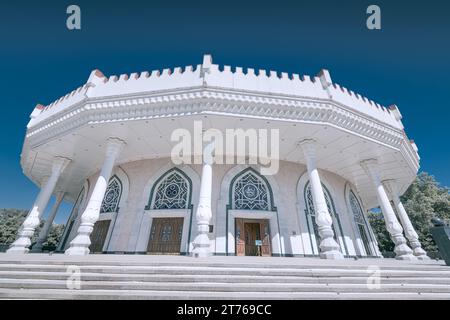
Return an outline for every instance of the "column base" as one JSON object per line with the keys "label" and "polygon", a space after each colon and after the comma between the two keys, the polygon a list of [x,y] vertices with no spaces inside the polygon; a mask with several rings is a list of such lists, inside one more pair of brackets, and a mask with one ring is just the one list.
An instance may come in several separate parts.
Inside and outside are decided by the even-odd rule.
{"label": "column base", "polygon": [[417,260],[417,258],[413,255],[413,251],[406,243],[406,239],[401,235],[396,235],[392,236],[392,239],[395,244],[394,253],[395,251],[396,255],[395,259],[400,260]]}
{"label": "column base", "polygon": [[338,251],[329,251],[327,252],[321,252],[319,255],[321,259],[339,260],[344,259],[344,257],[342,253]]}
{"label": "column base", "polygon": [[27,237],[20,237],[20,238],[13,242],[9,249],[5,252],[7,253],[18,254],[25,254],[29,252],[29,247],[31,244],[31,242],[29,238]]}
{"label": "column base", "polygon": [[431,260],[430,257],[428,257],[425,251],[420,247],[417,247],[413,249],[413,253],[415,257],[419,260]]}
{"label": "column base", "polygon": [[[333,237],[333,234],[330,228],[331,233],[327,233],[327,237],[322,239],[319,246],[320,250],[319,254],[320,258],[325,259],[331,259],[333,260],[344,259],[344,258],[343,254],[339,251],[340,247]],[[318,232],[322,231],[323,236],[325,236],[324,231],[325,230],[321,230]]]}
{"label": "column base", "polygon": [[90,237],[84,234],[79,234],[74,238],[70,244],[70,246],[65,252],[66,255],[88,255],[90,252],[89,247],[91,244]]}
{"label": "column base", "polygon": [[194,243],[194,248],[192,251],[191,256],[194,257],[199,258],[203,258],[211,256],[210,243],[209,237],[205,234],[200,234],[195,238]]}
{"label": "column base", "polygon": [[209,248],[197,248],[193,250],[191,254],[191,257],[198,258],[206,258],[211,256],[211,252],[210,252]]}
{"label": "column base", "polygon": [[30,250],[28,248],[24,247],[10,247],[6,252],[6,253],[11,254],[24,254],[29,253]]}
{"label": "column base", "polygon": [[405,260],[410,261],[417,260],[417,257],[413,256],[415,255],[409,254],[405,254],[403,255],[398,255],[394,258],[397,260]]}
{"label": "column base", "polygon": [[71,255],[69,256],[76,255],[80,256],[83,255],[89,255],[90,251],[90,250],[83,247],[72,247],[68,249],[65,252],[66,255]]}

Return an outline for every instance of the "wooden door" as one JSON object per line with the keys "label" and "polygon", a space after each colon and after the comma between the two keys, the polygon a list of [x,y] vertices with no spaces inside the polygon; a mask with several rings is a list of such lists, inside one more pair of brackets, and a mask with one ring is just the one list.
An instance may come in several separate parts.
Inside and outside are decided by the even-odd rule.
{"label": "wooden door", "polygon": [[260,231],[262,243],[261,250],[261,255],[264,256],[271,256],[271,246],[270,235],[269,220],[261,220],[260,225]]}
{"label": "wooden door", "polygon": [[256,244],[256,240],[261,240],[260,233],[260,223],[244,223],[245,237],[245,255],[250,256],[255,256],[260,255],[260,250],[259,252],[258,247]]}
{"label": "wooden door", "polygon": [[239,256],[245,256],[245,251],[244,230],[244,219],[236,218],[235,221],[235,236],[236,242],[235,240],[236,246],[236,255]]}
{"label": "wooden door", "polygon": [[103,252],[103,248],[109,228],[111,220],[100,220],[102,221],[97,221],[94,226],[93,230],[90,236],[91,244],[89,248],[91,253],[99,253]]}
{"label": "wooden door", "polygon": [[180,254],[181,243],[183,224],[184,218],[154,218],[152,223],[149,242],[147,252],[154,254]]}

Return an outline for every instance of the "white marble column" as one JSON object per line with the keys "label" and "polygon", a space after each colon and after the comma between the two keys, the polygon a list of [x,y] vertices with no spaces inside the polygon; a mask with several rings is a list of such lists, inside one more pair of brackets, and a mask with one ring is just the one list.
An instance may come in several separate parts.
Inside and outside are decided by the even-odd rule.
{"label": "white marble column", "polygon": [[70,160],[66,158],[57,156],[53,161],[51,174],[47,181],[39,193],[33,206],[19,230],[19,234],[18,238],[10,247],[7,251],[9,253],[29,253],[29,247],[36,228],[39,226],[41,217],[46,208],[60,176],[66,167]]}
{"label": "white marble column", "polygon": [[377,160],[373,159],[369,159],[361,162],[362,167],[370,178],[373,184],[376,189],[378,201],[382,211],[387,229],[395,246],[394,252],[396,253],[396,259],[403,260],[414,260],[416,259],[411,249],[406,243],[406,239],[403,235],[403,230],[399,222],[391,205],[388,197],[380,179],[377,168]]}
{"label": "white marble column", "polygon": [[343,255],[340,251],[340,247],[334,238],[334,233],[332,227],[332,218],[328,210],[320,178],[316,164],[316,144],[314,140],[307,139],[300,142],[299,144],[303,151],[306,162],[311,188],[316,218],[315,220],[318,227],[320,238],[320,257],[324,259],[344,259]]}
{"label": "white marble column", "polygon": [[81,222],[77,232],[77,236],[71,241],[70,246],[64,253],[68,255],[88,255],[90,251],[89,247],[91,243],[90,238],[93,228],[99,217],[101,205],[103,201],[104,197],[115,162],[119,154],[125,143],[121,140],[117,138],[109,138],[107,144],[105,158],[102,168],[91,195],[87,204],[86,208],[81,216]]}
{"label": "white marble column", "polygon": [[31,252],[42,252],[43,245],[46,241],[51,227],[53,223],[54,219],[63,200],[65,193],[63,192],[59,192],[56,197],[56,199],[51,211],[47,219],[46,220],[44,225],[39,234],[36,244],[32,247]]}
{"label": "white marble column", "polygon": [[420,260],[428,260],[430,259],[422,248],[419,241],[419,237],[413,226],[405,209],[399,197],[398,191],[395,184],[395,180],[384,180],[382,182],[385,188],[390,194],[395,207],[406,237],[408,239],[414,255]]}
{"label": "white marble column", "polygon": [[211,204],[212,182],[212,170],[213,158],[212,154],[214,147],[214,143],[210,142],[203,148],[203,164],[200,189],[199,201],[196,213],[196,217],[198,229],[198,233],[193,242],[194,248],[192,252],[192,256],[197,257],[207,257],[211,255],[210,249],[209,228],[210,221],[212,217]]}

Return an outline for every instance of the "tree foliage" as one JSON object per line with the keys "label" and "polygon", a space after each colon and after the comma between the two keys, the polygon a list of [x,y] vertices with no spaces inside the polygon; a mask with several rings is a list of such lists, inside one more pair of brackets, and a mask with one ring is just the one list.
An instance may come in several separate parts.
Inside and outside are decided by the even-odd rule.
{"label": "tree foliage", "polygon": [[[28,211],[17,209],[0,209],[0,244],[10,244],[16,240],[18,231],[20,227],[24,221],[28,213]],[[64,228],[64,224],[53,224],[50,229],[49,234],[47,240],[43,245],[46,247],[56,247],[58,244],[62,235]],[[40,230],[43,226],[45,222],[44,220],[41,220],[40,226],[36,230],[31,240],[32,243],[35,243],[39,234]]]}
{"label": "tree foliage", "polygon": [[369,211],[368,217],[370,224],[377,239],[378,244],[380,252],[393,252],[394,248],[394,245],[386,228],[385,221],[381,212],[382,211],[376,210],[378,211]]}
{"label": "tree foliage", "polygon": [[[440,218],[448,222],[450,219],[450,197],[449,188],[440,186],[433,176],[423,171],[417,176],[415,180],[403,195],[401,200],[419,237],[419,239],[425,251],[434,252],[438,250],[431,235],[430,228],[432,227],[431,218],[436,217]],[[376,235],[379,245],[381,251],[393,251],[394,246],[386,229],[381,212],[369,212],[369,220]]]}

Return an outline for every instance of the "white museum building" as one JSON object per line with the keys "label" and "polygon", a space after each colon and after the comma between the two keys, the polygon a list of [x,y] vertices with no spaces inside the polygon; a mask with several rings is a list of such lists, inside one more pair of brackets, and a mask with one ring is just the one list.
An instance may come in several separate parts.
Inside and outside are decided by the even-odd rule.
{"label": "white museum building", "polygon": [[[404,260],[428,259],[408,216],[399,198],[414,180],[419,168],[418,147],[405,133],[400,112],[395,105],[384,107],[333,82],[328,70],[321,70],[315,77],[213,64],[211,56],[206,54],[201,65],[107,77],[95,69],[84,85],[46,106],[38,104],[31,114],[20,162],[25,175],[40,187],[40,192],[8,253],[40,252],[62,199],[74,203],[58,251],[70,255],[85,255],[91,253],[168,254],[206,257],[210,255],[313,256],[329,259],[352,257],[381,257],[375,236],[368,222],[367,214],[370,209],[380,207],[395,247],[396,258]],[[174,132],[181,128],[196,135],[194,123],[202,123],[201,135],[211,129],[221,132],[228,130],[247,133],[277,130],[277,140],[271,142],[266,159],[253,160],[251,143],[246,146],[244,157],[235,157],[214,139],[194,147],[190,155],[200,161],[173,162]],[[56,201],[35,244],[30,243],[52,195]],[[232,156],[234,162],[218,163],[212,155]],[[269,163],[277,164],[276,173],[264,174],[262,170]],[[237,144],[247,140],[236,135]]]}

